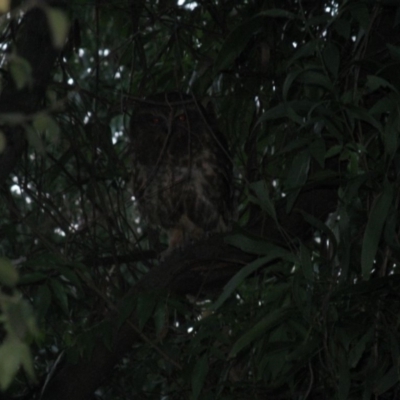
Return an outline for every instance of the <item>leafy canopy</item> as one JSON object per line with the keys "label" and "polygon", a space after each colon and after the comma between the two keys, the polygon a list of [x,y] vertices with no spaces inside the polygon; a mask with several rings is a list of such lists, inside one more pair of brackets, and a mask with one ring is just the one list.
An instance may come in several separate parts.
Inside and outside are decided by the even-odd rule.
{"label": "leafy canopy", "polygon": [[[71,1],[59,9],[60,1],[41,5],[54,47],[61,50],[52,69],[19,50],[33,38],[24,27],[35,3],[19,0],[10,11],[8,2],[0,2],[0,22],[3,89],[0,105],[0,169],[5,170],[8,152],[19,134],[29,143],[0,188],[0,339],[0,387],[10,399],[21,394],[36,399],[43,388],[56,398],[62,398],[62,386],[43,384],[54,369],[61,372],[66,365],[89,365],[94,376],[100,367],[93,362],[101,342],[105,359],[127,324],[139,337],[119,352],[97,387],[96,398],[205,399],[282,398],[381,399],[395,398],[399,389],[399,280],[398,276],[399,132],[399,5],[389,1],[209,1]],[[237,250],[224,257],[235,267],[213,286],[194,293],[182,281],[178,291],[156,290],[154,285],[133,292],[130,288],[141,287],[142,280],[159,265],[130,191],[130,152],[125,129],[136,104],[146,94],[172,90],[194,93],[201,100],[212,105],[231,148],[237,196],[237,219],[233,232],[221,242]],[[43,71],[52,75],[40,100],[31,96]],[[207,263],[210,275],[219,266],[218,261]],[[179,294],[186,291],[192,294],[192,302]],[[92,393],[82,382],[81,395]],[[93,378],[82,374],[80,382]],[[3,100],[11,92],[10,104]]]}

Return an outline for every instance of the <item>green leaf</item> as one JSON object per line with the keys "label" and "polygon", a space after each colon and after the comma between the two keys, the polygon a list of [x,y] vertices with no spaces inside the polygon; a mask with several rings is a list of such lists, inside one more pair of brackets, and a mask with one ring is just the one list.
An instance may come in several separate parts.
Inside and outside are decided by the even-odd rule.
{"label": "green leaf", "polygon": [[0,387],[3,391],[8,388],[18,371],[21,365],[22,365],[30,378],[34,379],[34,372],[32,360],[28,345],[15,338],[7,337],[0,347]]}
{"label": "green leaf", "polygon": [[157,299],[153,294],[149,293],[150,294],[140,294],[137,299],[137,315],[140,329],[143,329],[144,326],[153,313],[156,305],[157,303]]}
{"label": "green leaf", "polygon": [[341,347],[339,352],[338,350],[339,365],[339,369],[338,374],[339,378],[338,391],[338,400],[348,400],[348,397],[350,389],[351,381],[350,376],[350,372],[347,359],[344,351]]}
{"label": "green leaf", "polygon": [[5,150],[7,143],[6,137],[3,131],[1,129],[0,132],[0,154]]}
{"label": "green leaf", "polygon": [[307,85],[313,85],[321,87],[329,91],[329,92],[333,92],[334,88],[332,83],[328,77],[320,72],[313,70],[309,69],[311,70],[306,70],[301,74],[299,76],[299,81]]}
{"label": "green leaf", "polygon": [[115,327],[112,321],[108,320],[103,320],[99,325],[95,327],[97,337],[101,337],[102,342],[104,343],[108,350],[113,351],[113,342],[115,331]]}
{"label": "green leaf", "polygon": [[325,159],[327,154],[325,142],[322,138],[318,138],[315,140],[310,144],[309,143],[309,148],[311,155],[318,163],[321,167],[322,168],[324,168],[325,163]]}
{"label": "green leaf", "polygon": [[260,31],[264,30],[267,24],[266,17],[277,18],[296,18],[296,15],[285,10],[277,9],[272,9],[261,12],[249,19],[232,30],[223,44],[214,65],[214,71],[217,72],[226,68],[240,55],[251,38]]}
{"label": "green leaf", "polygon": [[368,123],[375,128],[381,133],[383,132],[383,128],[381,123],[369,113],[366,109],[359,107],[354,107],[348,106],[350,107],[347,107],[346,111],[350,119],[355,118],[353,119],[358,119],[364,121]]}
{"label": "green leaf", "polygon": [[281,258],[287,260],[294,263],[295,260],[292,254],[275,246],[275,250],[273,248],[269,251],[267,256],[258,259],[250,263],[244,267],[237,273],[233,276],[225,286],[222,293],[210,309],[214,310],[218,309],[226,300],[227,300],[240,284],[244,281],[246,277],[272,260]]}
{"label": "green leaf", "polygon": [[256,15],[258,16],[262,16],[274,18],[278,18],[295,19],[299,17],[295,14],[283,9],[271,9],[260,12]]}
{"label": "green leaf", "polygon": [[293,83],[294,82],[298,79],[299,75],[303,73],[303,70],[298,68],[296,68],[287,75],[282,88],[282,95],[284,100],[287,100],[288,93]]}
{"label": "green leaf", "polygon": [[6,13],[10,10],[10,6],[11,0],[0,0],[0,13]]}
{"label": "green leaf", "polygon": [[339,230],[341,239],[338,246],[339,248],[338,252],[341,254],[341,268],[340,281],[343,282],[347,281],[350,265],[351,238],[350,219],[348,213],[347,208],[344,204],[339,207],[338,220],[339,218]]}
{"label": "green leaf", "polygon": [[308,149],[297,154],[294,158],[291,166],[288,172],[284,187],[287,194],[287,199],[286,212],[289,213],[293,206],[302,187],[307,180],[309,170],[310,162],[310,154]]}
{"label": "green leaf", "polygon": [[[121,302],[118,307],[118,315],[117,326],[119,329],[126,320],[127,320],[132,313],[137,303],[136,298],[135,296],[126,296]],[[140,324],[140,320],[139,318],[139,322]]]}
{"label": "green leaf", "polygon": [[396,365],[391,367],[387,373],[381,378],[380,378],[376,384],[375,391],[374,391],[376,395],[381,395],[388,391],[390,389],[399,382],[399,375],[398,366]]}
{"label": "green leaf", "polygon": [[363,30],[368,32],[370,25],[371,20],[368,8],[365,3],[359,2],[356,2],[352,3],[353,7],[351,7],[351,13],[353,17],[357,20]]}
{"label": "green leaf", "polygon": [[385,180],[382,193],[373,204],[366,227],[363,240],[361,258],[362,275],[365,280],[369,279],[375,259],[383,227],[391,205],[393,197],[393,186],[386,180]]}
{"label": "green leaf", "polygon": [[19,285],[25,285],[29,284],[36,283],[43,281],[47,279],[47,275],[41,272],[32,272],[34,273],[30,273],[22,275],[19,281]]}
{"label": "green leaf", "polygon": [[0,122],[3,124],[7,124],[13,126],[17,126],[22,124],[27,121],[26,120],[26,115],[20,112],[10,112],[8,113],[2,113],[1,115]]}
{"label": "green leaf", "polygon": [[32,70],[31,66],[28,61],[23,58],[13,54],[11,57],[9,65],[9,69],[18,90],[23,88],[32,82]]}
{"label": "green leaf", "polygon": [[386,45],[389,51],[392,58],[396,61],[400,61],[400,48],[399,46],[395,46],[390,44],[388,44]]}
{"label": "green leaf", "polygon": [[367,331],[354,346],[350,351],[349,354],[349,363],[352,368],[355,368],[363,355],[366,348],[367,344],[372,342],[374,334],[374,328],[370,327]]}
{"label": "green leaf", "polygon": [[287,319],[290,312],[290,309],[286,307],[282,307],[282,308],[274,310],[260,321],[256,324],[248,331],[237,340],[233,346],[229,354],[230,358],[234,357],[243,349],[249,345],[258,338],[265,335],[269,331]]}
{"label": "green leaf", "polygon": [[333,27],[334,25],[334,28],[340,36],[341,36],[346,40],[348,40],[350,37],[351,30],[351,26],[350,22],[342,18],[337,18],[334,22]]}
{"label": "green leaf", "polygon": [[386,80],[378,76],[370,75],[368,75],[367,78],[366,86],[369,91],[369,92],[373,92],[381,88],[388,88],[394,92],[398,94],[398,90],[390,83]]}
{"label": "green leaf", "polygon": [[46,285],[41,285],[39,288],[37,293],[34,299],[34,308],[36,313],[37,319],[39,323],[46,315],[49,308],[51,304],[52,298],[51,292],[48,286]]}
{"label": "green leaf", "polygon": [[273,259],[269,256],[267,256],[254,261],[243,268],[233,277],[230,280],[225,286],[223,291],[215,303],[213,304],[212,309],[216,310],[230,297],[233,292],[244,280],[247,276]]}
{"label": "green leaf", "polygon": [[58,303],[61,307],[64,313],[67,315],[69,314],[68,297],[66,291],[66,287],[57,280],[51,280],[50,282],[50,286],[51,286],[54,297]]}
{"label": "green leaf", "polygon": [[251,37],[252,37],[264,27],[265,22],[264,18],[259,17],[255,17],[250,19],[236,27],[228,36],[222,46],[214,65],[214,71],[217,72],[226,68],[241,54]]}
{"label": "green leaf", "polygon": [[314,280],[314,274],[310,251],[302,244],[304,243],[300,243],[300,253],[301,269],[306,279],[311,282]]}
{"label": "green leaf", "polygon": [[390,113],[387,119],[386,123],[384,127],[383,140],[384,141],[385,153],[389,155],[390,158],[392,158],[396,155],[399,144],[399,132],[400,124],[399,111],[396,106]]}
{"label": "green leaf", "polygon": [[393,110],[397,105],[397,101],[392,101],[394,100],[388,97],[385,97],[380,99],[368,110],[369,114],[373,115],[377,120],[381,119],[382,115],[386,115],[388,111],[392,112]]}
{"label": "green leaf", "polygon": [[268,213],[275,221],[277,221],[276,212],[273,203],[270,198],[269,193],[268,187],[265,181],[261,180],[256,182],[252,182],[250,185],[250,189],[254,191],[259,201],[258,203],[262,209]]}
{"label": "green leaf", "polygon": [[65,12],[55,8],[50,7],[46,7],[45,9],[50,30],[52,34],[52,41],[55,48],[61,49],[64,45],[68,34],[69,28],[69,22]]}
{"label": "green leaf", "polygon": [[8,302],[8,303],[4,308],[5,312],[6,320],[5,326],[7,331],[14,337],[22,340],[30,334],[36,337],[37,332],[36,322],[34,316],[33,311],[30,304],[21,299],[17,301],[13,300]]}
{"label": "green leaf", "polygon": [[156,334],[159,336],[166,328],[166,323],[167,311],[166,306],[163,302],[158,302],[153,317],[156,329]]}
{"label": "green leaf", "polygon": [[324,60],[325,66],[335,79],[338,77],[339,68],[340,64],[340,53],[337,47],[337,46],[332,43],[328,42],[326,46],[323,51],[322,55]]}
{"label": "green leaf", "polygon": [[192,399],[194,400],[198,399],[203,387],[205,379],[209,370],[207,354],[204,354],[201,358],[197,360],[192,373],[192,388],[193,394]]}
{"label": "green leaf", "polygon": [[54,141],[58,138],[60,129],[56,121],[49,115],[45,113],[39,113],[34,117],[32,124],[33,126],[39,134],[43,133],[50,139]]}
{"label": "green leaf", "polygon": [[300,125],[303,125],[304,123],[304,118],[298,115],[298,114],[295,109],[294,109],[291,107],[287,107],[287,117],[296,123]]}
{"label": "green leaf", "polygon": [[1,283],[7,286],[14,286],[17,284],[18,280],[18,273],[11,261],[5,258],[0,258],[0,283]]}
{"label": "green leaf", "polygon": [[272,244],[268,242],[263,239],[258,238],[249,236],[244,234],[234,234],[225,237],[224,240],[227,243],[240,249],[244,252],[252,254],[263,255],[269,255],[274,254],[278,257],[287,259],[294,260],[292,254],[286,250],[278,246]]}
{"label": "green leaf", "polygon": [[304,121],[302,117],[298,114],[296,109],[298,106],[299,110],[307,112],[309,109],[309,103],[305,101],[295,101],[291,102],[281,103],[274,107],[264,112],[258,120],[255,126],[256,127],[263,122],[273,120],[284,118],[288,118],[300,125],[302,125]]}
{"label": "green leaf", "polygon": [[34,129],[29,125],[24,125],[24,127],[27,139],[29,143],[38,153],[43,154],[45,153],[45,148],[44,144],[42,140],[35,129]]}
{"label": "green leaf", "polygon": [[72,268],[65,266],[60,266],[62,265],[58,266],[58,270],[62,276],[62,277],[67,279],[70,283],[76,286],[76,288],[82,291],[82,287],[81,280],[78,276],[73,270]]}
{"label": "green leaf", "polygon": [[269,109],[265,112],[264,112],[255,125],[256,127],[263,122],[266,121],[278,119],[286,117],[287,113],[287,106],[285,103],[281,103],[276,106]]}
{"label": "green leaf", "polygon": [[336,254],[337,241],[334,234],[330,228],[323,222],[319,219],[310,214],[309,214],[302,210],[299,210],[305,221],[318,230],[322,232],[328,237],[330,241],[330,245],[334,246],[331,253]]}
{"label": "green leaf", "polygon": [[294,158],[285,183],[285,190],[289,190],[295,188],[304,184],[306,180],[308,173],[309,168],[310,156],[308,149],[298,153]]}
{"label": "green leaf", "polygon": [[300,59],[307,58],[314,55],[317,49],[319,44],[319,40],[311,40],[303,45],[297,49],[296,50],[293,55],[288,61],[286,66],[287,68],[291,66],[296,60]]}

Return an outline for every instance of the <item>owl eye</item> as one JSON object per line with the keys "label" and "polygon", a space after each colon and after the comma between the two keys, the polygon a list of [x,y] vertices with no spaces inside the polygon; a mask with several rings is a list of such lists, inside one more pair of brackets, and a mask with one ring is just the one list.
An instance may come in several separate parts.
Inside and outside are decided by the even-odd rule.
{"label": "owl eye", "polygon": [[184,122],[186,121],[186,115],[184,114],[182,114],[177,117],[179,121]]}

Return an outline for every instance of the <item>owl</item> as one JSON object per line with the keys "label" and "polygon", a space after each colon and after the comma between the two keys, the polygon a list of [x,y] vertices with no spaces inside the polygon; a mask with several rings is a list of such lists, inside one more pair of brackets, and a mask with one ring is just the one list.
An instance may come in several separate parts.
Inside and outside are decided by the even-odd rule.
{"label": "owl", "polygon": [[182,247],[189,242],[198,240],[207,234],[227,231],[230,223],[232,211],[232,167],[231,160],[224,137],[218,132],[214,115],[208,112],[191,96],[176,92],[155,94],[142,101],[132,115],[130,126],[130,134],[133,163],[133,192],[138,204],[140,213],[152,227],[161,227],[168,235],[169,245],[167,253],[177,247]]}

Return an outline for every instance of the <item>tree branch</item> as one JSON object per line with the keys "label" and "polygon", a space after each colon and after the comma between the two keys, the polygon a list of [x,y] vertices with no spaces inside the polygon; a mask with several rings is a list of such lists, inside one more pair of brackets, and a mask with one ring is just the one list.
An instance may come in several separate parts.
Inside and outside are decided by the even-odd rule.
{"label": "tree branch", "polygon": [[[29,114],[37,111],[40,107],[47,85],[50,80],[52,67],[54,65],[58,52],[53,46],[45,12],[42,8],[36,7],[28,11],[23,18],[18,30],[15,42],[16,53],[30,64],[32,73],[32,84],[21,89],[17,88],[15,82],[9,77],[0,96],[0,113],[22,113]],[[21,157],[26,146],[25,133],[22,127],[18,126],[2,126],[1,128],[6,137],[6,147],[0,155],[0,186],[4,182],[15,167]],[[58,6],[64,1],[52,2]]]}
{"label": "tree branch", "polygon": [[[255,257],[225,243],[223,236],[214,236],[206,240],[194,244],[180,251],[175,252],[163,262],[151,270],[128,292],[126,296],[133,296],[148,292],[164,294],[167,290],[179,293],[196,295],[201,292],[209,293],[219,289],[247,263],[252,261]],[[94,349],[90,360],[82,358],[76,365],[66,365],[50,382],[41,400],[51,400],[56,398],[60,400],[87,400],[112,372],[115,365],[120,359],[140,338],[133,326],[138,326],[136,318],[133,314],[114,334],[111,351],[100,338]],[[316,217],[324,218],[335,208],[337,200],[337,188],[333,187],[329,189],[315,189],[300,194],[295,206]],[[279,241],[282,235],[276,236],[283,229],[289,232],[299,234],[300,239],[310,237],[310,227],[297,211],[286,216],[283,199],[278,208],[278,214],[282,219],[282,226],[278,229],[275,222],[267,223],[262,231],[255,232],[257,224],[252,227],[252,234],[261,234],[267,237],[275,237],[275,241]],[[111,326],[117,326],[118,314],[112,317]]]}

